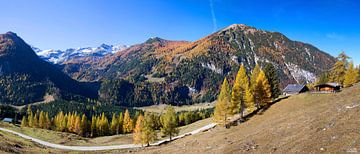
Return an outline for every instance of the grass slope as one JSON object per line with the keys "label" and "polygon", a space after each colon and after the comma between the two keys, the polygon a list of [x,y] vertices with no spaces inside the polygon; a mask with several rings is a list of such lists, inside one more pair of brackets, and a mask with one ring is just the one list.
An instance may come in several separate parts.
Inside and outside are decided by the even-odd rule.
{"label": "grass slope", "polygon": [[353,87],[345,89],[341,93],[333,94],[304,94],[293,96],[285,100],[278,102],[262,113],[254,116],[243,124],[226,129],[221,127],[218,127],[212,130],[184,138],[159,147],[152,147],[143,149],[139,149],[131,152],[144,153],[185,153],[189,151],[196,153],[294,153],[326,153],[330,152],[339,153],[360,151],[360,84]]}

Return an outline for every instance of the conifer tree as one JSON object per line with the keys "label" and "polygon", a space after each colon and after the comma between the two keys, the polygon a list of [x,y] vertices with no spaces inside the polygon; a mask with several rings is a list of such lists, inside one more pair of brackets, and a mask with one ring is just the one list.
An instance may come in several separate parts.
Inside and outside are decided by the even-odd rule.
{"label": "conifer tree", "polygon": [[172,137],[176,134],[178,134],[179,130],[176,128],[178,124],[177,119],[177,117],[174,108],[170,106],[166,108],[166,113],[162,115],[161,119],[162,123],[162,125],[161,132],[162,132],[164,136],[169,136],[171,141],[172,139]]}
{"label": "conifer tree", "polygon": [[45,128],[45,116],[43,111],[41,111],[39,115],[39,121],[38,126],[39,124],[39,128]]}
{"label": "conifer tree", "polygon": [[132,132],[133,128],[133,123],[128,110],[126,110],[124,115],[123,124],[123,131],[124,133],[128,133]]}
{"label": "conifer tree", "polygon": [[245,97],[245,104],[247,112],[247,113],[251,113],[256,110],[255,104],[254,97],[253,93],[250,87],[249,86],[246,90]]}
{"label": "conifer tree", "polygon": [[120,112],[118,117],[117,130],[116,134],[118,134],[123,132],[123,114],[124,113]]}
{"label": "conifer tree", "polygon": [[76,114],[74,117],[75,121],[74,119],[75,123],[74,121],[74,128],[73,132],[79,135],[80,135],[81,127],[81,120],[80,116]]}
{"label": "conifer tree", "polygon": [[258,77],[256,81],[255,91],[254,92],[255,104],[256,104],[258,108],[265,106],[269,103],[271,102],[271,88],[269,83],[266,77],[264,72],[261,70]]}
{"label": "conifer tree", "polygon": [[23,116],[21,123],[21,127],[27,127],[27,120],[26,116]]}
{"label": "conifer tree", "polygon": [[136,124],[134,129],[133,138],[134,143],[137,144],[141,143],[142,144],[143,123],[143,116],[141,115],[139,115],[137,119]]}
{"label": "conifer tree", "polygon": [[256,85],[256,81],[258,76],[260,72],[260,66],[257,64],[254,68],[251,74],[250,83],[251,87],[251,91],[254,91]]}
{"label": "conifer tree", "polygon": [[96,121],[97,123],[96,118],[97,120],[96,116],[92,116],[91,125],[91,135],[89,136],[94,137],[97,135],[96,128],[97,128],[96,125]]}
{"label": "conifer tree", "polygon": [[348,61],[346,61],[350,58],[343,52],[341,52],[339,56],[337,58],[338,60],[334,65],[330,73],[330,79],[329,79],[331,82],[335,82],[343,85],[344,83],[346,71],[346,68],[348,64]]}
{"label": "conifer tree", "polygon": [[110,125],[111,130],[111,134],[118,134],[118,119],[115,114],[116,113],[113,113],[112,118],[111,127]]}
{"label": "conifer tree", "polygon": [[352,62],[350,62],[347,70],[345,74],[344,81],[344,87],[349,87],[354,85],[357,81],[357,75],[358,77],[356,70],[355,71],[354,66]]}
{"label": "conifer tree", "polygon": [[230,111],[229,112],[230,96],[230,90],[228,82],[225,76],[223,83],[221,87],[221,90],[217,100],[214,112],[214,120],[219,123],[224,125],[227,123],[227,119]]}
{"label": "conifer tree", "polygon": [[45,129],[50,129],[51,127],[51,119],[49,118],[49,114],[47,111],[45,114]]}
{"label": "conifer tree", "polygon": [[39,115],[39,111],[38,109],[34,116],[33,121],[33,126],[34,128],[38,128],[39,124],[39,117],[38,119]]}
{"label": "conifer tree", "polygon": [[249,82],[244,65],[241,65],[239,70],[236,76],[234,84],[232,89],[231,96],[231,102],[229,107],[230,113],[230,114],[234,114],[240,112],[243,117],[243,112],[245,108],[245,97],[246,89],[250,88],[249,87]]}
{"label": "conifer tree", "polygon": [[280,82],[279,78],[278,77],[277,71],[273,65],[274,64],[268,63],[267,63],[264,68],[264,72],[266,76],[266,78],[267,78],[271,88],[271,94],[272,94],[271,98],[276,99],[281,94],[279,86]]}
{"label": "conifer tree", "polygon": [[31,110],[30,105],[28,108],[28,125],[29,127],[33,127],[34,126],[33,119],[33,112]]}
{"label": "conifer tree", "polygon": [[85,135],[87,131],[88,133],[88,123],[87,118],[85,114],[83,114],[81,120],[81,127],[80,125],[81,129],[79,134],[82,136],[87,136]]}
{"label": "conifer tree", "polygon": [[150,142],[154,142],[157,138],[157,135],[155,129],[155,122],[153,116],[153,114],[149,113],[145,113],[145,115],[143,125],[142,143],[143,144],[147,144],[149,147],[150,143]]}
{"label": "conifer tree", "polygon": [[63,120],[61,122],[61,130],[63,131],[67,131],[68,115],[66,114],[65,113]]}

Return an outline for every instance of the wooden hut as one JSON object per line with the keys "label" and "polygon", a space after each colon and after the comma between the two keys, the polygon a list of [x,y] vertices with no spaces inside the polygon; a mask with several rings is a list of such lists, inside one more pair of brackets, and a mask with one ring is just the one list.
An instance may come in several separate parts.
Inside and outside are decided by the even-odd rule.
{"label": "wooden hut", "polygon": [[325,83],[323,84],[319,84],[315,86],[316,91],[325,93],[329,93],[338,92],[340,91],[342,86],[340,84],[336,83]]}
{"label": "wooden hut", "polygon": [[293,84],[289,84],[283,91],[283,95],[287,96],[301,93],[309,91],[309,88],[305,85]]}

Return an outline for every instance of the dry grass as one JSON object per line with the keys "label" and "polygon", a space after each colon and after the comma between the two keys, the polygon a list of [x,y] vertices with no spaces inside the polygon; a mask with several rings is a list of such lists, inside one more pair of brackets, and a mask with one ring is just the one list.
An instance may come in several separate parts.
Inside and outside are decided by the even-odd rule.
{"label": "dry grass", "polygon": [[343,92],[335,94],[303,94],[290,97],[275,104],[266,110],[252,117],[243,124],[226,129],[222,127],[217,127],[212,130],[191,136],[157,147],[151,147],[144,149],[138,149],[132,152],[141,153],[187,153],[191,151],[193,153],[335,153],[356,152],[360,151],[360,85],[356,85],[355,87],[347,88]]}

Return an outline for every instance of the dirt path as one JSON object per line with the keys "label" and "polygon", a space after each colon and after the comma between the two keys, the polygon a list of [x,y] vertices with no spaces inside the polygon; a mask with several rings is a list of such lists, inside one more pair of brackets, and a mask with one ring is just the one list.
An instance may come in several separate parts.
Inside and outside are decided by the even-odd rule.
{"label": "dirt path", "polygon": [[[26,139],[32,140],[32,141],[37,143],[48,147],[53,148],[64,150],[83,151],[91,151],[110,150],[115,150],[124,149],[137,148],[141,147],[141,145],[135,144],[113,145],[114,146],[68,146],[57,144],[51,143],[38,139],[28,136],[24,134],[13,131],[8,129],[2,128],[0,128],[0,131],[8,132],[19,136]],[[185,136],[194,135],[203,131],[208,130],[216,126],[217,125],[213,123],[211,124],[210,124],[190,132],[177,136],[173,138],[174,140],[185,137]],[[150,145],[153,146],[157,146],[170,141],[169,139],[165,139],[152,144]]]}

